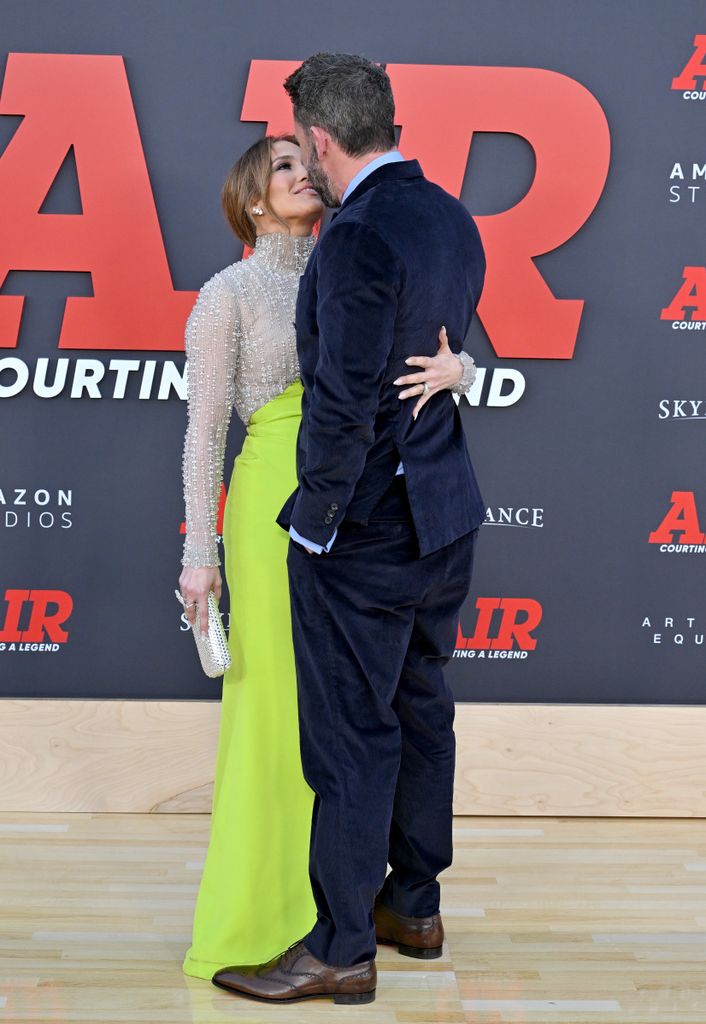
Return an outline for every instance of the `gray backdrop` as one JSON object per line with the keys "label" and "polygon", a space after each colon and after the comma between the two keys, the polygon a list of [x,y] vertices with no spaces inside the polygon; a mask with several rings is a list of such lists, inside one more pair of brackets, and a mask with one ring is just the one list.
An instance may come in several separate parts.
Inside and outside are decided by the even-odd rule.
{"label": "gray backdrop", "polygon": [[[320,49],[356,51],[387,64],[549,68],[580,82],[602,106],[611,132],[611,161],[605,188],[591,217],[566,243],[534,261],[555,296],[585,300],[573,359],[500,359],[477,319],[465,346],[488,373],[477,406],[461,400],[465,429],[492,520],[481,529],[473,591],[462,613],[460,647],[448,673],[459,701],[704,703],[704,544],[669,552],[649,539],[670,510],[672,492],[688,494],[690,533],[670,535],[677,547],[706,526],[703,441],[706,424],[706,316],[697,291],[683,315],[695,328],[682,330],[660,315],[680,288],[684,266],[703,266],[706,170],[704,77],[697,78],[693,98],[671,84],[694,54],[694,35],[706,32],[701,3],[462,0],[343,4],[159,0],[116,4],[3,2],[3,69],[6,53],[110,54],[123,56],[174,288],[190,292],[241,253],[218,208],[220,184],[233,159],[264,132],[263,125],[239,120],[251,60],[299,60]],[[66,296],[91,296],[91,274],[19,268],[8,254],[0,296],[27,295],[17,347],[0,348],[0,695],[7,697],[218,698],[221,684],[203,677],[173,594],[180,570],[182,503],[180,465],[186,406],[177,395],[139,400],[137,373],[120,399],[105,384],[103,398],[37,397],[29,386],[12,395],[16,371],[4,359],[22,360],[33,376],[38,359],[82,358],[183,362],[183,352],[57,349]],[[474,215],[496,214],[516,204],[533,184],[534,151],[521,136],[488,130],[474,135],[461,196]],[[533,648],[484,649],[479,635],[502,636],[500,600],[527,599],[540,620],[530,632]],[[32,649],[31,615],[45,591],[64,592],[74,602],[60,642],[41,637],[52,649]],[[81,213],[81,169],[69,153],[41,208],[43,213]],[[526,386],[521,398],[506,407],[487,405],[491,371],[499,367],[519,372]],[[0,103],[0,155],[20,129],[23,110],[7,111]],[[234,420],[229,441],[225,479],[242,442],[243,428]],[[476,600],[492,614],[486,630],[478,629]],[[288,643],[284,625],[280,636],[263,636],[263,643]]]}

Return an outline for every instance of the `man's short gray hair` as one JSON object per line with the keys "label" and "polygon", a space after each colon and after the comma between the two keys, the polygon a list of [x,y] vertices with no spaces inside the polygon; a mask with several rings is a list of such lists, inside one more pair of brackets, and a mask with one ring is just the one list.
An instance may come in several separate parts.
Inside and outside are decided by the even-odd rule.
{"label": "man's short gray hair", "polygon": [[383,68],[363,56],[323,52],[311,56],[285,80],[284,87],[292,101],[294,118],[307,129],[314,125],[324,128],[349,156],[356,157],[377,151],[386,151],[395,147],[394,116],[394,100],[389,77]]}

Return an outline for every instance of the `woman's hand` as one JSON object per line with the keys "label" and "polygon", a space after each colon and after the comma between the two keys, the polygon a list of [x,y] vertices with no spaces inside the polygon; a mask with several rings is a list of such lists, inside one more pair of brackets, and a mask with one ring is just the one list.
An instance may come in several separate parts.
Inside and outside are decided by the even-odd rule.
{"label": "woman's hand", "polygon": [[208,608],[207,601],[209,592],[213,589],[217,602],[221,599],[222,583],[219,566],[193,567],[186,566],[179,577],[179,588],[186,605],[184,612],[190,624],[195,622],[197,605],[199,610],[201,630],[201,635],[206,637],[208,630]]}
{"label": "woman's hand", "polygon": [[439,348],[435,357],[413,356],[405,360],[406,364],[422,367],[422,372],[400,377],[394,381],[394,385],[413,385],[400,393],[398,397],[402,399],[419,396],[412,415],[415,421],[422,406],[438,391],[447,389],[458,383],[463,373],[463,365],[458,357],[450,350],[445,326],[442,326],[439,335]]}

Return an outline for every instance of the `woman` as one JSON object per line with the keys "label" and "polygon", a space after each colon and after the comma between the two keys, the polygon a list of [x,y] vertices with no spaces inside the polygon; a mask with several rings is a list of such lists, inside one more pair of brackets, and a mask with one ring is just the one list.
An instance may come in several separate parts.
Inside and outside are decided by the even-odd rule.
{"label": "woman", "polygon": [[[236,235],[254,250],[250,258],[225,268],[203,286],[186,327],[186,351],[189,363],[188,420],[183,459],[187,531],[179,583],[192,622],[198,606],[205,623],[207,594],[221,595],[216,522],[227,430],[233,405],[248,429],[243,448],[234,465],[224,512],[223,537],[231,607],[230,650],[233,664],[224,677],[210,841],[196,904],[192,941],[183,964],[184,973],[206,979],[226,965],[264,963],[311,929],[316,914],[308,877],[308,847],[313,796],[301,771],[286,559],[288,536],[274,521],[285,500],[296,487],[295,444],[301,413],[301,393],[293,322],[298,283],[316,240],[312,231],[325,210],[317,192],[310,185],[294,136],[267,137],[248,149],[229,174],[222,193],[224,212]],[[425,369],[397,381],[410,386],[399,397],[417,396],[419,406],[441,387],[468,388],[474,371],[472,359],[453,356],[442,328],[439,354],[414,360]]]}

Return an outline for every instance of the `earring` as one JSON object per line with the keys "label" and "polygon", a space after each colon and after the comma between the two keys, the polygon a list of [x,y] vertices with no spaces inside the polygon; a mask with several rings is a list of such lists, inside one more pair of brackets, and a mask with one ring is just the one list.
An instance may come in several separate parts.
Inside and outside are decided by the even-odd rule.
{"label": "earring", "polygon": [[263,215],[264,211],[258,206],[254,206],[256,207],[253,207],[253,212],[254,214],[259,216]]}

